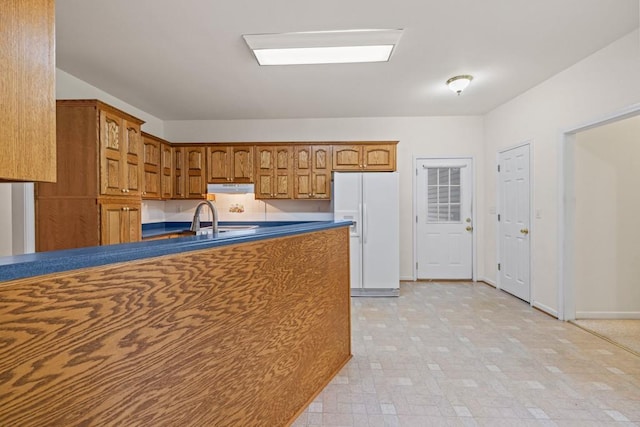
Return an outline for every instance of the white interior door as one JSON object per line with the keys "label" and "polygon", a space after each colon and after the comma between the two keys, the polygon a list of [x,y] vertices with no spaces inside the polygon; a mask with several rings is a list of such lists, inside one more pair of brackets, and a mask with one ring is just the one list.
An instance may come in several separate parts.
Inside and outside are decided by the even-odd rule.
{"label": "white interior door", "polygon": [[498,191],[499,203],[499,260],[498,283],[500,288],[528,302],[530,301],[530,170],[530,148],[528,144],[499,153],[499,187]]}
{"label": "white interior door", "polygon": [[472,213],[472,159],[418,159],[417,167],[417,278],[422,279],[472,279],[473,230]]}

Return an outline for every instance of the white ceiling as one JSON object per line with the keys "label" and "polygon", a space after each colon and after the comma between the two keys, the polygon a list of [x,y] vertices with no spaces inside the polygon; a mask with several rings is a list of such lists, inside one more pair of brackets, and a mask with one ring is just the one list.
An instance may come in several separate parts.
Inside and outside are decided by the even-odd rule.
{"label": "white ceiling", "polygon": [[[252,0],[56,0],[57,67],[161,119],[170,120],[467,115],[483,114],[634,30],[639,24],[639,0],[322,0]],[[390,63],[259,67],[241,36],[245,34],[361,29],[368,28],[405,29]],[[476,79],[459,98],[446,88],[445,81],[456,74],[472,74]]]}

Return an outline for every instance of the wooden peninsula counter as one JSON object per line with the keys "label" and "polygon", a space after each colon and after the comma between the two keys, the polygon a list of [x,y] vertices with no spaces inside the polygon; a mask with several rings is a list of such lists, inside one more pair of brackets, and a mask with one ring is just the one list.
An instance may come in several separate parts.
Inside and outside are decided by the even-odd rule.
{"label": "wooden peninsula counter", "polygon": [[0,425],[31,426],[283,426],[290,424],[350,359],[349,222],[320,222],[227,234],[223,237],[202,236],[0,258]]}

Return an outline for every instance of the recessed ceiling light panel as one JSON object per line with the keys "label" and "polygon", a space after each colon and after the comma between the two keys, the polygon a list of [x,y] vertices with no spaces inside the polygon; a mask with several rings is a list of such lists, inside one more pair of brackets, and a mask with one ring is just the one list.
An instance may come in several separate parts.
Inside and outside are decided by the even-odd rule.
{"label": "recessed ceiling light panel", "polygon": [[377,62],[384,62],[389,60],[394,48],[402,34],[402,30],[351,30],[347,31],[312,32],[251,35],[244,35],[245,42],[252,49],[259,65],[333,64],[338,63]]}

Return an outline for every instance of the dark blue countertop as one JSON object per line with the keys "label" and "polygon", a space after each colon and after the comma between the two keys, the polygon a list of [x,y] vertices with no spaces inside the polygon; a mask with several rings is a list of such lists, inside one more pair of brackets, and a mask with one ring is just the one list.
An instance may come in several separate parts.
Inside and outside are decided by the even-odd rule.
{"label": "dark blue countertop", "polygon": [[[184,232],[189,232],[190,228],[191,222],[162,222],[156,223],[142,224],[142,239],[165,235],[174,234],[178,234]],[[301,222],[289,221],[291,222],[219,222],[219,226],[223,227],[226,226],[251,225],[256,225],[260,227],[276,227],[286,225],[292,225],[301,224]],[[211,222],[203,221],[201,223],[201,227],[206,227],[211,226]]]}
{"label": "dark blue countertop", "polygon": [[[4,281],[109,264],[222,246],[306,233],[352,225],[350,221],[319,221],[311,222],[220,223],[220,225],[260,225],[257,229],[230,231],[213,235],[189,236],[169,239],[153,240],[123,244],[91,247],[4,257],[0,257],[0,282]],[[185,231],[184,223],[162,223],[166,226],[156,235]],[[149,229],[159,231],[160,225],[148,227],[143,226],[143,235],[149,238]]]}

